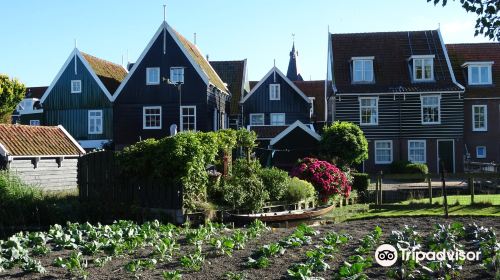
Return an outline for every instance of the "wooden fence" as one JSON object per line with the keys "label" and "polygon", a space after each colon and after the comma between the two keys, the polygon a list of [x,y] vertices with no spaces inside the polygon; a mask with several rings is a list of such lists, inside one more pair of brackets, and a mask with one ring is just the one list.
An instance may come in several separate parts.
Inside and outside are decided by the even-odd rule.
{"label": "wooden fence", "polygon": [[118,203],[126,205],[132,205],[144,208],[151,208],[163,210],[182,210],[182,188],[180,183],[168,180],[142,178],[139,180],[130,178],[121,172],[118,164],[116,154],[111,151],[103,151],[101,152],[89,153],[80,158],[78,162],[78,176],[79,196],[81,201],[111,203]]}

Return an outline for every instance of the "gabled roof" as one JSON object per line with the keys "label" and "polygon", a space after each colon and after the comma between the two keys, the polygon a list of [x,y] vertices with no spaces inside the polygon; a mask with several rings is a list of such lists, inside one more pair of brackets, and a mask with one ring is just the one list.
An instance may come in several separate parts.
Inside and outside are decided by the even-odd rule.
{"label": "gabled roof", "polygon": [[270,141],[270,145],[274,145],[295,129],[299,128],[306,132],[307,133],[312,137],[318,141],[322,140],[321,139],[321,136],[314,131],[298,120],[289,126]]}
{"label": "gabled roof", "polygon": [[210,63],[221,79],[226,83],[231,94],[230,114],[238,114],[240,105],[239,104],[240,99],[248,88],[248,83],[246,80],[246,64],[247,60],[245,58],[244,60],[224,61],[210,61]]}
{"label": "gabled roof", "polygon": [[40,87],[30,87],[26,88],[26,91],[25,98],[33,98],[40,99],[43,95],[45,91],[46,91],[48,87],[47,86],[44,86]]}
{"label": "gabled roof", "polygon": [[85,154],[84,150],[68,132],[61,126],[41,126],[15,125],[10,125],[0,124],[0,156],[9,157],[22,157],[45,156],[76,156]]}
{"label": "gabled roof", "polygon": [[297,87],[303,91],[306,96],[314,98],[314,114],[316,121],[325,121],[325,80],[317,80],[315,81],[294,81],[294,83]]}
{"label": "gabled roof", "polygon": [[126,69],[122,66],[100,58],[91,55],[83,52],[81,52],[82,55],[108,90],[112,96],[116,90],[127,74]]}
{"label": "gabled roof", "polygon": [[267,125],[261,125],[263,126],[257,125],[253,125],[249,126],[250,130],[255,132],[257,136],[257,139],[271,139],[275,137],[280,133],[285,130],[288,126],[284,125],[283,126]]}
{"label": "gabled roof", "polygon": [[275,66],[271,68],[271,69],[251,90],[248,94],[241,99],[240,103],[244,103],[264,82],[274,73],[278,74],[286,83],[290,85],[294,91],[302,97],[307,103],[311,103],[311,100],[291,81],[276,67]]}
{"label": "gabled roof", "polygon": [[130,70],[128,74],[118,88],[113,98],[114,101],[119,95],[144,58],[159,36],[165,31],[172,37],[197,72],[206,84],[209,86],[210,84],[216,87],[223,92],[229,94],[229,91],[224,83],[209,63],[201,53],[199,49],[164,21],[159,27],[157,31]]}
{"label": "gabled roof", "polygon": [[[439,30],[390,32],[361,33],[341,34],[331,34],[330,39],[331,46],[332,68],[334,83],[338,93],[373,93],[406,92],[462,91],[464,89],[456,82]],[[435,82],[412,82],[410,71],[410,63],[409,58],[413,55],[434,55],[434,74]],[[351,61],[352,57],[373,57],[374,83],[352,84],[351,71]]]}
{"label": "gabled roof", "polygon": [[[125,74],[120,72],[123,71],[117,69],[121,67],[126,74],[126,70],[122,67],[113,63],[98,58],[81,52],[76,47],[71,53],[50,85],[41,98],[40,102],[43,103],[50,93],[53,87],[55,86],[59,79],[71,62],[75,62],[75,57],[79,59],[97,83],[106,96],[111,101],[113,101],[112,93],[114,88],[121,82],[120,77]],[[105,82],[109,87],[105,86]],[[99,77],[97,73],[99,73]]]}
{"label": "gabled roof", "polygon": [[[446,45],[452,65],[455,74],[458,82],[465,86],[466,86],[465,97],[468,98],[493,97],[500,97],[500,43],[469,43],[467,44],[448,44]],[[492,85],[478,85],[468,86],[468,74],[467,67],[462,67],[462,65],[467,62],[493,62],[492,69]]]}

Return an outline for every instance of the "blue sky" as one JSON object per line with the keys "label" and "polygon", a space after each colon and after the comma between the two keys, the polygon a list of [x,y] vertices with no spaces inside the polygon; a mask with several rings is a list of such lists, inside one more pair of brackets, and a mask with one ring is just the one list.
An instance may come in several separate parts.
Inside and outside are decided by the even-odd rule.
{"label": "blue sky", "polygon": [[466,13],[457,2],[450,1],[447,7],[435,6],[425,0],[358,0],[348,1],[326,0],[246,0],[170,0],[166,1],[158,0],[137,1],[127,0],[96,0],[74,1],[60,0],[40,1],[17,0],[2,2],[0,14],[0,72],[18,78],[28,86],[38,86],[49,85],[72,50],[76,37],[79,50],[120,64],[127,51],[130,62],[137,59],[163,20],[163,4],[167,3],[167,22],[192,42],[195,31],[197,35],[197,45],[204,54],[209,54],[210,60],[248,59],[248,74],[250,80],[258,80],[266,74],[276,58],[276,66],[286,72],[292,41],[291,33],[295,33],[296,46],[299,52],[299,67],[304,79],[324,79],[326,66],[327,30],[336,33],[437,29],[439,23],[445,43],[472,42],[488,42],[484,37],[474,37],[475,15]]}

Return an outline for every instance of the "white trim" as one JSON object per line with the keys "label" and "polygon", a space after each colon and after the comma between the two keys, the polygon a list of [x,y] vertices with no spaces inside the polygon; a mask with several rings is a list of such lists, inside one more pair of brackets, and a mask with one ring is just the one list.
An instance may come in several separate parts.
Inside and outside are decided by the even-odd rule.
{"label": "white trim", "polygon": [[419,94],[442,94],[455,93],[459,94],[465,92],[463,91],[424,91],[420,92],[386,92],[366,93],[338,93],[335,95],[340,96],[346,95],[344,96],[357,95],[394,95]]}
{"label": "white trim", "polygon": [[[180,131],[184,131],[183,126],[183,115],[184,117],[183,110],[184,108],[189,109],[194,109],[194,129],[192,130],[187,130],[190,131],[196,131],[197,129],[197,113],[196,106],[191,105],[188,105],[184,106],[180,106],[179,118],[180,120]],[[189,116],[193,116],[191,115],[186,115]]]}
{"label": "white trim", "polygon": [[[407,145],[407,157],[408,161],[410,161],[414,163],[426,163],[427,158],[426,155],[427,151],[426,150],[426,141],[425,139],[423,140],[408,140]],[[410,142],[423,143],[424,143],[423,150],[424,148],[424,160],[422,161],[411,161],[410,158]]]}
{"label": "white trim", "polygon": [[[185,70],[184,72],[185,67],[179,66],[172,66],[174,67],[170,67],[169,78],[170,78],[170,82],[174,84],[181,83],[179,84],[184,84],[184,80]],[[172,79],[173,75],[173,71],[178,70],[182,70],[182,81],[175,81]]]}
{"label": "white trim", "polygon": [[455,143],[454,139],[437,139],[437,143],[436,148],[437,152],[436,156],[437,160],[437,168],[438,172],[440,170],[439,157],[439,142],[442,141],[442,142],[449,141],[447,142],[452,141],[453,153],[452,151],[453,160],[452,158],[453,169],[452,173],[455,173],[456,168],[455,165]]}
{"label": "white trim", "polygon": [[[375,97],[360,97],[358,98],[359,106],[359,125],[362,126],[374,126],[378,125],[379,121],[379,97],[377,96]],[[375,99],[376,101],[376,122],[374,123],[362,123],[362,113],[361,108],[362,110],[361,100],[363,99]]]}
{"label": "white trim", "polygon": [[[389,164],[393,162],[393,141],[391,140],[375,140],[374,143],[374,158],[375,164]],[[377,143],[382,143],[380,142],[390,143],[390,160],[388,161],[377,161]]]}
{"label": "white trim", "polygon": [[434,59],[435,57],[435,55],[433,54],[429,55],[413,55],[409,57],[409,60],[416,59],[427,59],[431,58]]}
{"label": "white trim", "polygon": [[80,145],[66,130],[62,125],[58,125],[57,127],[64,133],[75,146],[79,149],[82,154],[83,154],[87,153],[85,151]]}
{"label": "white trim", "polygon": [[270,140],[270,145],[274,145],[275,144],[296,128],[298,127],[300,128],[306,132],[318,141],[322,140],[321,139],[321,136],[314,131],[309,128],[301,122],[298,120],[293,123],[293,124],[289,126],[284,130],[276,136]]}
{"label": "white trim", "polygon": [[[282,126],[286,125],[286,113],[270,113],[270,125],[275,126]],[[283,120],[284,118],[283,122],[284,120],[283,124],[273,124],[272,122],[272,118],[274,114],[274,116],[279,115],[283,115]]]}
{"label": "white trim", "polygon": [[[432,95],[422,95],[420,96],[421,108],[421,124],[424,125],[430,125],[441,124],[441,95],[439,94],[436,94]],[[438,99],[438,121],[436,122],[424,122],[424,115],[423,110],[424,112],[423,98],[425,98],[426,97],[437,97]]]}
{"label": "white trim", "polygon": [[466,98],[468,97],[464,98],[464,100],[499,100],[500,98],[500,97],[480,97],[472,98],[474,97]]}
{"label": "white trim", "polygon": [[[373,62],[373,59],[369,59],[355,58],[357,59],[352,59],[352,84],[356,84],[373,83],[375,82]],[[365,62],[370,62],[371,64],[371,72],[372,78],[371,80],[367,80],[365,76],[366,69],[365,66]],[[355,63],[357,62],[361,63],[361,79],[356,81],[355,76],[356,70]]]}
{"label": "white trim", "polygon": [[[426,82],[435,81],[434,76],[434,55],[430,56],[413,56],[409,57],[413,60],[412,67],[412,81],[415,82]],[[416,73],[416,60],[422,61],[422,78],[418,79],[417,80]],[[426,67],[425,61],[432,58],[431,63],[431,76],[428,78],[425,77],[425,65]]]}
{"label": "white trim", "polygon": [[358,60],[374,60],[374,56],[358,56],[354,57],[351,57],[351,61]]}
{"label": "white trim", "polygon": [[295,92],[299,94],[307,103],[311,102],[305,94],[282,73],[279,69],[274,66],[271,69],[253,88],[250,92],[250,93],[245,96],[240,102],[240,104],[244,103],[252,94],[256,92],[259,87],[266,81],[271,74],[276,73],[281,76],[283,80],[287,82],[292,88]]}
{"label": "white trim", "polygon": [[[269,100],[272,101],[279,101],[281,96],[281,88],[279,83],[273,83],[269,84]],[[277,97],[273,96],[272,95],[272,89],[273,87],[276,88]]]}
{"label": "white trim", "polygon": [[[486,146],[482,145],[480,146],[476,146],[476,158],[479,159],[483,159],[487,157],[487,150]],[[478,148],[484,148],[484,156],[478,156]]]}
{"label": "white trim", "polygon": [[[162,112],[162,107],[160,106],[143,106],[143,130],[153,130],[162,129],[162,117],[163,119]],[[146,115],[145,113],[147,109],[159,109],[160,121],[160,125],[158,126],[154,126],[146,127]]]}
{"label": "white trim", "polygon": [[465,89],[465,87],[456,81],[456,78],[454,72],[452,68],[451,61],[450,61],[446,46],[445,46],[441,33],[440,28],[437,29],[438,36],[440,40],[442,49],[444,53],[445,58],[448,68],[449,72],[451,76],[452,82],[459,87],[463,92]]}
{"label": "white trim", "polygon": [[[82,84],[81,80],[71,80],[71,86],[70,84],[71,92],[72,93],[81,93],[82,91]],[[75,84],[78,83],[79,85],[79,91],[74,90],[74,82]]]}
{"label": "white trim", "polygon": [[[88,123],[87,121],[88,127],[88,134],[94,135],[103,134],[104,127],[104,123],[103,110],[88,110]],[[101,126],[99,131],[98,132],[96,124],[94,124],[95,131],[94,132],[90,131],[90,127],[91,118],[90,114],[93,113],[98,113],[96,112],[100,113]],[[92,118],[95,120],[99,119],[95,116]]]}
{"label": "white trim", "polygon": [[[146,67],[146,85],[159,85],[161,80],[161,76],[160,67]],[[150,80],[151,76],[150,71],[152,71],[153,70],[157,70],[158,72],[158,80],[156,81],[151,82]]]}
{"label": "white trim", "polygon": [[[468,85],[475,86],[492,85],[492,66],[490,65],[473,64],[469,64],[467,68],[467,79]],[[476,83],[472,82],[472,68],[475,68],[473,67],[478,68],[478,82]],[[482,75],[480,69],[484,67],[488,69],[487,76],[487,82],[481,82]]]}
{"label": "white trim", "polygon": [[[265,125],[265,114],[263,113],[253,113],[249,114],[249,121],[250,125],[257,126]],[[263,123],[261,124],[253,124],[252,121],[252,116],[258,116],[256,115],[261,115],[263,119]]]}
{"label": "white trim", "polygon": [[8,161],[11,161],[15,159],[27,159],[31,158],[46,159],[55,159],[62,158],[67,159],[74,158],[78,158],[82,155],[24,155],[20,156],[8,156]]}
{"label": "white trim", "polygon": [[[472,105],[472,131],[474,131],[483,132],[488,131],[488,120],[487,105]],[[482,107],[484,108],[484,128],[476,128],[475,125],[475,108],[479,108]]]}
{"label": "white trim", "polygon": [[494,61],[473,61],[469,62],[466,62],[461,65],[461,67],[476,66],[474,65],[483,66],[490,66],[494,64]]}
{"label": "white trim", "polygon": [[5,146],[1,143],[0,144],[0,155],[1,155],[5,157],[7,156],[9,152],[8,151]]}

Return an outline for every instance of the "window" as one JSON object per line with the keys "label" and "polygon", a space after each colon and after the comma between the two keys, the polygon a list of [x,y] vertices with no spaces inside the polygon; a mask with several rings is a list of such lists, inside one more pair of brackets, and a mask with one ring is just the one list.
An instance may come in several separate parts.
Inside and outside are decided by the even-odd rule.
{"label": "window", "polygon": [[434,96],[421,96],[421,106],[422,124],[439,124],[440,122],[440,97],[441,96],[438,95]]}
{"label": "window", "polygon": [[81,93],[81,80],[72,80],[71,83],[71,93]]}
{"label": "window", "polygon": [[373,80],[373,60],[371,59],[354,59],[353,62],[353,82],[372,82]]}
{"label": "window", "polygon": [[103,119],[102,110],[89,110],[88,113],[88,134],[102,134],[103,132]]}
{"label": "window", "polygon": [[195,131],[196,129],[196,106],[181,106],[180,125],[181,131],[190,131],[188,130]]}
{"label": "window", "polygon": [[40,120],[30,120],[30,125],[33,126],[40,126]]}
{"label": "window", "polygon": [[158,85],[160,82],[160,69],[159,67],[156,67],[152,68],[146,68],[146,84],[149,85]]}
{"label": "window", "polygon": [[152,106],[150,107],[143,107],[143,129],[161,129],[162,125],[162,111],[161,106]]}
{"label": "window", "polygon": [[285,114],[283,113],[271,113],[270,115],[270,119],[271,125],[285,125]]}
{"label": "window", "polygon": [[264,114],[258,113],[260,114],[250,114],[250,125],[264,125],[265,121],[264,120]]}
{"label": "window", "polygon": [[171,82],[175,84],[180,83],[184,83],[184,68],[182,67],[171,67],[170,70],[170,78]]}
{"label": "window", "polygon": [[473,105],[472,108],[472,115],[473,131],[487,131],[487,105]]}
{"label": "window", "polygon": [[427,81],[432,80],[434,79],[433,72],[433,60],[434,56],[424,56],[422,57],[414,57],[413,60],[413,77],[414,81]]}
{"label": "window", "polygon": [[378,98],[376,97],[372,97],[368,98],[361,98],[359,99],[360,103],[360,124],[363,125],[377,125],[378,123]]}
{"label": "window", "polygon": [[426,163],[426,144],[425,140],[409,140],[408,143],[408,160],[414,163]]}
{"label": "window", "polygon": [[392,141],[390,140],[382,140],[378,141],[375,141],[375,163],[378,164],[387,164],[392,163],[393,159],[392,158]]}
{"label": "window", "polygon": [[270,92],[270,100],[280,100],[280,84],[270,84],[270,88],[269,86]]}
{"label": "window", "polygon": [[477,146],[476,149],[476,158],[486,158],[486,147],[484,146]]}
{"label": "window", "polygon": [[491,64],[487,65],[469,65],[468,68],[468,84],[471,85],[483,85],[492,84],[491,65]]}

